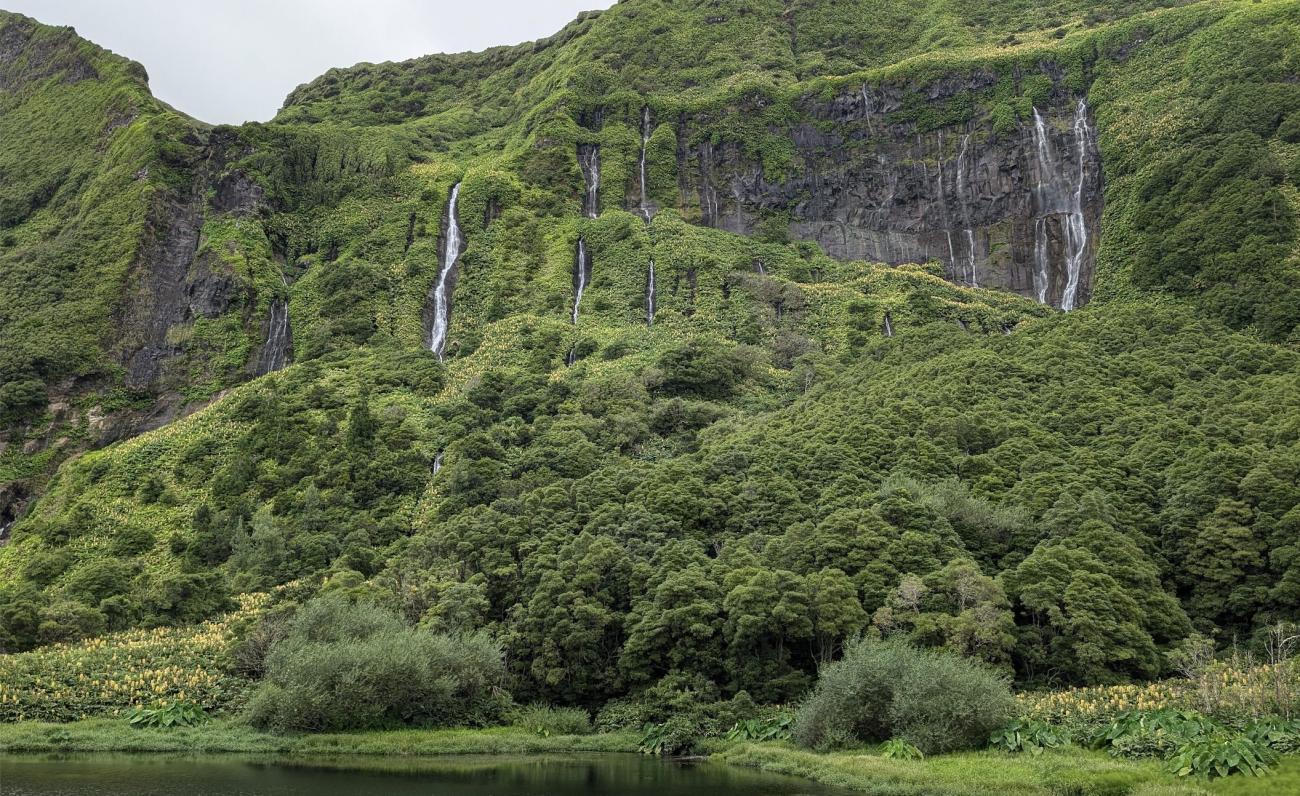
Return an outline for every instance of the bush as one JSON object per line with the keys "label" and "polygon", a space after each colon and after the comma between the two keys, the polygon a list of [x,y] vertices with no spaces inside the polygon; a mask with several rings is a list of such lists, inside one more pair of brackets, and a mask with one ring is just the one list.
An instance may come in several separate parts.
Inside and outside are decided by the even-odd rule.
{"label": "bush", "polygon": [[127,717],[129,724],[134,727],[164,728],[194,726],[206,721],[207,717],[201,706],[187,701],[175,701],[148,708],[138,707],[128,712]]}
{"label": "bush", "polygon": [[882,742],[896,737],[930,754],[985,746],[992,732],[1007,722],[1014,705],[1006,679],[977,662],[944,651],[919,649],[899,641],[860,640],[849,645],[842,660],[824,667],[815,689],[799,709],[794,726],[794,740],[804,746],[822,749],[857,744]]}
{"label": "bush", "polygon": [[593,729],[589,714],[584,710],[577,708],[559,708],[536,703],[516,710],[512,718],[512,724],[531,730],[544,737],[555,735],[587,735],[592,733]]}
{"label": "bush", "polygon": [[482,725],[498,720],[509,698],[501,688],[506,673],[501,648],[483,634],[455,637],[433,634],[409,626],[395,613],[367,603],[351,603],[341,596],[326,596],[308,603],[292,622],[284,639],[274,645],[266,661],[266,679],[251,701],[248,715],[254,725],[279,731],[325,731],[410,725],[423,726]]}

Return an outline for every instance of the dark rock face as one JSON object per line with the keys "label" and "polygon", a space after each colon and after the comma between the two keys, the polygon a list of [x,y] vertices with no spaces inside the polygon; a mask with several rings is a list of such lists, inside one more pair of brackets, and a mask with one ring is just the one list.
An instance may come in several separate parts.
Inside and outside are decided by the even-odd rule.
{"label": "dark rock face", "polygon": [[[120,344],[118,355],[126,372],[125,383],[128,388],[158,392],[174,388],[184,382],[186,361],[190,353],[177,332],[196,319],[214,319],[238,309],[244,296],[238,279],[214,251],[199,253],[205,219],[217,215],[254,216],[263,211],[264,190],[239,170],[224,172],[230,142],[221,140],[197,141],[192,140],[191,186],[156,201],[137,257],[133,285],[118,323]],[[286,304],[280,299],[272,303],[264,324],[267,341],[252,368],[259,374],[285,365],[290,347]]]}
{"label": "dark rock face", "polygon": [[151,230],[146,231],[153,237],[143,246],[138,262],[141,274],[127,311],[124,326],[129,353],[125,357],[127,388],[146,389],[159,379],[165,360],[181,354],[181,349],[169,339],[170,329],[188,318],[189,308],[186,296],[194,286],[187,283],[191,264],[198,249],[203,218],[201,193],[193,192],[189,196],[172,199],[156,206]]}
{"label": "dark rock face", "polygon": [[763,220],[779,215],[788,216],[791,237],[818,242],[833,257],[891,263],[939,261],[953,283],[1009,291],[1066,309],[1084,305],[1091,293],[1102,206],[1102,173],[1094,126],[1087,106],[1058,89],[1037,122],[1029,120],[1010,133],[995,134],[990,121],[920,132],[914,122],[896,121],[906,92],[920,92],[931,103],[992,86],[993,74],[945,78],[922,87],[863,87],[826,100],[806,98],[798,109],[799,122],[779,132],[794,142],[795,160],[789,179],[773,179],[735,143],[715,144],[696,133],[710,121],[684,119],[679,130],[678,174],[683,206],[698,203],[702,224],[750,235]]}

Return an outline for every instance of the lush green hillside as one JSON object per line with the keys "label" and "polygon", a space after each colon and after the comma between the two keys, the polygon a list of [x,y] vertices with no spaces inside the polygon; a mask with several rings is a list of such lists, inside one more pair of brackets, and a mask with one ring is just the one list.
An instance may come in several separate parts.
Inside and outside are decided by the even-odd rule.
{"label": "lush green hillside", "polygon": [[[485,629],[505,646],[516,696],[592,707],[649,689],[794,700],[849,637],[873,631],[977,656],[1027,684],[1112,683],[1169,673],[1168,652],[1194,632],[1251,646],[1270,623],[1300,617],[1300,273],[1295,258],[1300,147],[1300,4],[1289,2],[700,2],[628,0],[533,45],[333,71],[294,92],[272,123],[210,129],[149,99],[141,70],[72,36],[11,15],[0,16],[0,312],[1,510],[20,518],[0,553],[0,649],[10,651],[138,627],[194,624],[230,609],[234,597],[296,580],[369,596],[440,632]],[[1038,109],[1053,109],[1052,132],[1084,153],[1094,113],[1104,199],[1087,308],[1066,314],[1008,292],[955,286],[941,261],[892,266],[830,258],[794,221],[817,193],[810,187],[739,235],[718,207],[718,174],[788,186],[852,163],[884,157],[867,138],[824,147],[816,136],[879,123],[916,150],[902,166],[927,176],[963,159],[969,140],[991,152],[1030,146]],[[431,286],[438,282],[454,184],[462,238],[444,363],[429,349]],[[600,145],[598,207],[585,214],[579,153]],[[263,368],[280,312],[287,312],[293,364]],[[894,103],[880,113],[837,111],[875,92]],[[578,242],[595,263],[578,313]],[[654,323],[646,322],[650,262],[655,266]],[[180,419],[181,407],[215,398],[212,406]]]}

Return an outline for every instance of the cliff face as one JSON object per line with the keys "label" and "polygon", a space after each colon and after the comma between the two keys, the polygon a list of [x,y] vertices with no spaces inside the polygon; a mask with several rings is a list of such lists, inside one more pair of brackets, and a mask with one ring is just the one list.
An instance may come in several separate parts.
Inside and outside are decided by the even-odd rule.
{"label": "cliff face", "polygon": [[[1086,104],[1058,88],[1036,117],[1008,131],[996,132],[988,119],[921,132],[916,122],[896,120],[908,91],[920,91],[932,104],[986,88],[995,78],[976,76],[915,87],[865,85],[829,100],[805,99],[798,106],[799,120],[777,133],[794,142],[795,156],[785,178],[768,177],[759,161],[746,156],[738,144],[686,143],[678,151],[679,187],[684,205],[698,203],[703,224],[742,234],[754,234],[769,217],[787,222],[791,238],[814,241],[835,258],[900,264],[940,261],[949,279],[958,285],[1006,290],[1066,310],[1084,305],[1091,296],[1102,209],[1102,171],[1092,116]],[[699,138],[689,117],[679,133],[679,142]]]}

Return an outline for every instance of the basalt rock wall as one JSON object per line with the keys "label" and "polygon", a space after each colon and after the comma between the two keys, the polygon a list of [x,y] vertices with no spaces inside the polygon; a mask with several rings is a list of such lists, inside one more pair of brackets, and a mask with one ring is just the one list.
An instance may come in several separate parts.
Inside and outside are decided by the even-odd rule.
{"label": "basalt rock wall", "polygon": [[772,175],[736,141],[715,142],[719,118],[685,117],[678,130],[678,182],[683,207],[698,206],[701,223],[746,235],[772,223],[787,223],[791,238],[818,242],[832,257],[894,263],[938,261],[954,283],[1009,291],[1066,309],[1082,306],[1091,294],[1102,207],[1102,172],[1093,118],[1085,101],[1061,87],[1012,128],[995,131],[992,115],[978,107],[966,123],[924,130],[904,113],[909,93],[919,91],[932,106],[985,91],[996,81],[992,74],[977,74],[921,86],[856,86],[828,100],[807,97],[796,104],[798,121],[774,132],[793,142],[795,159],[783,175]]}

